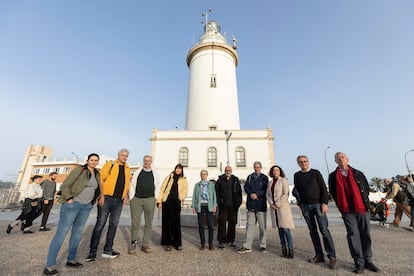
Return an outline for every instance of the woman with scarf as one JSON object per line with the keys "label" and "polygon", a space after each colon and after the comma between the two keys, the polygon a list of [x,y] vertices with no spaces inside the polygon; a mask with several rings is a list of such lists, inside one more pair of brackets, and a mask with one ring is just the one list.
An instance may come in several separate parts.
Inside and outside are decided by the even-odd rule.
{"label": "woman with scarf", "polygon": [[162,225],[161,244],[166,251],[171,251],[172,246],[177,250],[182,250],[181,227],[180,220],[181,204],[185,199],[187,195],[188,189],[187,181],[183,171],[183,167],[181,164],[177,164],[174,169],[164,180],[157,200],[157,207],[162,209]]}
{"label": "woman with scarf", "polygon": [[209,250],[214,250],[213,241],[213,215],[216,211],[217,205],[217,199],[214,184],[213,182],[207,180],[208,174],[207,170],[203,170],[200,172],[201,180],[197,184],[196,182],[193,192],[192,203],[193,213],[197,213],[198,220],[198,224],[200,239],[201,243],[200,250],[205,250],[205,245],[204,222],[206,217],[208,229],[209,236],[208,238]]}

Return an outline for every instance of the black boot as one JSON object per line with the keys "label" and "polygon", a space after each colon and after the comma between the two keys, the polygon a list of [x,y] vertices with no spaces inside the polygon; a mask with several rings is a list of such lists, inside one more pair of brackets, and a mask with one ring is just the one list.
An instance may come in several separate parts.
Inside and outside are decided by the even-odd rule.
{"label": "black boot", "polygon": [[287,257],[288,253],[287,251],[287,247],[286,246],[282,246],[282,252],[281,257]]}
{"label": "black boot", "polygon": [[289,248],[288,251],[287,258],[289,259],[293,259],[294,257],[294,253],[293,248]]}

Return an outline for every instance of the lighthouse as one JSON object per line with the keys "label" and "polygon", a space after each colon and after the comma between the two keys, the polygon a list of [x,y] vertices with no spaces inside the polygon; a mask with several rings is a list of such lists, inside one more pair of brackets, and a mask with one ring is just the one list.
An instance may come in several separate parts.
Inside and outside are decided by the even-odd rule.
{"label": "lighthouse", "polygon": [[188,53],[186,59],[189,70],[189,80],[187,110],[186,121],[186,130],[239,130],[240,126],[237,88],[236,69],[238,62],[238,57],[235,44],[229,45],[224,37],[221,33],[221,28],[218,22],[214,21],[207,21],[204,27],[204,32],[197,44],[192,47]]}
{"label": "lighthouse", "polygon": [[233,169],[233,173],[243,182],[252,171],[254,161],[261,161],[264,173],[275,163],[273,143],[275,139],[269,126],[264,129],[244,130],[240,129],[236,71],[239,59],[235,37],[230,44],[221,32],[221,28],[219,22],[205,19],[200,39],[192,45],[185,58],[189,71],[187,108],[185,129],[161,130],[153,129],[151,137],[151,154],[153,158],[153,166],[159,173],[162,179],[168,176],[176,164],[183,164],[189,187],[189,192],[187,196],[191,197],[194,185],[200,180],[200,171],[206,169],[209,173],[209,179],[216,180],[218,176],[224,173],[224,167],[230,165]]}

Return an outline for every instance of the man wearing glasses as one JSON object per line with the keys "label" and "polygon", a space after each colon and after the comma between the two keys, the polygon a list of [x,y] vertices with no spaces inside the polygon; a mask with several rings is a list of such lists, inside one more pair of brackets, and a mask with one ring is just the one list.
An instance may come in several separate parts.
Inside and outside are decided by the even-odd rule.
{"label": "man wearing glasses", "polygon": [[[232,168],[229,166],[225,166],[225,173],[219,177],[215,186],[217,196],[218,206],[218,234],[217,238],[219,243],[219,249],[225,249],[226,244],[232,248],[235,248],[234,239],[235,241],[235,232],[237,221],[237,216],[238,210],[242,202],[242,192],[240,183],[239,178],[232,174]],[[226,223],[227,225],[227,232],[226,229]]]}
{"label": "man wearing glasses", "polygon": [[299,155],[297,158],[297,162],[301,170],[294,174],[294,182],[295,188],[299,195],[300,200],[298,200],[303,216],[309,229],[311,238],[315,252],[315,257],[308,259],[308,262],[313,263],[324,263],[325,261],[321,243],[318,231],[318,226],[320,232],[322,235],[325,250],[330,261],[328,266],[332,269],[336,269],[336,257],[334,245],[328,226],[328,219],[326,214],[328,211],[328,199],[329,199],[326,185],[321,174],[318,170],[312,169],[310,167],[308,158],[304,155]]}

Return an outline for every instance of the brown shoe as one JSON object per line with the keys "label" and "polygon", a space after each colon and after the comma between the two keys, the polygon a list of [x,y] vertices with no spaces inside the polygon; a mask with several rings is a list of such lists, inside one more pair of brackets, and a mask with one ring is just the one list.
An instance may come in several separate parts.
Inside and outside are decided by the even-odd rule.
{"label": "brown shoe", "polygon": [[148,246],[142,246],[141,249],[144,253],[151,253],[152,251],[150,247]]}
{"label": "brown shoe", "polygon": [[330,258],[329,261],[329,268],[335,270],[337,267],[337,263],[336,258]]}
{"label": "brown shoe", "polygon": [[205,249],[205,245],[203,243],[200,247],[200,250],[204,250]]}
{"label": "brown shoe", "polygon": [[324,263],[325,261],[324,257],[322,256],[315,256],[312,258],[308,259],[308,262],[311,263]]}
{"label": "brown shoe", "polygon": [[131,243],[128,249],[128,254],[132,255],[136,255],[136,247],[137,247],[136,243]]}
{"label": "brown shoe", "polygon": [[214,244],[209,244],[209,250],[213,250],[216,248],[212,245]]}

